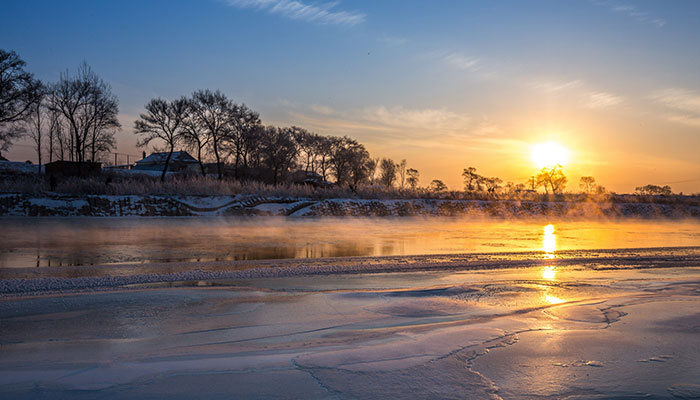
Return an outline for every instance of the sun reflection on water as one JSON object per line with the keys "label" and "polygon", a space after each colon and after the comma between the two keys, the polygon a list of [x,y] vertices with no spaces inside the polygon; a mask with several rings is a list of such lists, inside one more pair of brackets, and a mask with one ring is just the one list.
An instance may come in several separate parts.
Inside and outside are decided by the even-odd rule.
{"label": "sun reflection on water", "polygon": [[549,224],[544,227],[544,232],[542,242],[542,249],[545,253],[545,258],[555,258],[554,252],[556,251],[556,237],[554,225]]}
{"label": "sun reflection on water", "polygon": [[560,304],[565,302],[565,300],[555,297],[554,296],[546,295],[545,298],[546,301],[551,304]]}
{"label": "sun reflection on water", "polygon": [[542,278],[548,280],[555,280],[556,278],[556,267],[552,266],[545,266],[542,271]]}

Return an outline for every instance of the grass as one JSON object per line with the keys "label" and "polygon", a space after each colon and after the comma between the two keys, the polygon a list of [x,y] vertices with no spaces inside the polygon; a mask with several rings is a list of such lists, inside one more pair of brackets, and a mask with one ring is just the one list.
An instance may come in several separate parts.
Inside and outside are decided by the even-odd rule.
{"label": "grass", "polygon": [[324,199],[341,198],[366,199],[436,199],[498,201],[556,201],[610,203],[639,203],[700,205],[700,195],[647,196],[607,194],[591,196],[573,193],[550,195],[529,192],[511,193],[495,193],[452,191],[439,193],[431,192],[425,189],[403,189],[378,185],[364,185],[352,191],[349,187],[332,186],[327,188],[318,188],[288,183],[273,185],[251,181],[238,181],[231,179],[218,180],[214,177],[190,176],[170,176],[162,183],[158,177],[144,175],[126,174],[109,171],[98,177],[79,178],[73,177],[58,180],[55,190],[51,191],[49,182],[40,175],[24,173],[5,173],[0,176],[0,193],[16,193],[40,196],[49,193],[72,195],[166,195],[213,196],[256,195],[264,197]]}

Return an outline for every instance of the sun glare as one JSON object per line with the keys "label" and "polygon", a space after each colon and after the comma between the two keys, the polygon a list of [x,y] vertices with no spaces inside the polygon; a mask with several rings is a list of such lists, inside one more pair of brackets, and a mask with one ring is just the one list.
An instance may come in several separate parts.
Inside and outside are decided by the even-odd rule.
{"label": "sun glare", "polygon": [[540,168],[548,167],[549,168],[559,165],[564,166],[568,160],[569,156],[569,151],[559,144],[552,142],[542,143],[533,145],[531,154],[533,162]]}

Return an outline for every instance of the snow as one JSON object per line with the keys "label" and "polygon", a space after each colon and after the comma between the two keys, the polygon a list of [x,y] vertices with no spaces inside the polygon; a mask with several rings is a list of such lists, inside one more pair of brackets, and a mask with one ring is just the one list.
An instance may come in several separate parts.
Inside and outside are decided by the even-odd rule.
{"label": "snow", "polygon": [[[37,173],[38,169],[38,165],[30,164],[23,162],[0,161],[0,172],[6,171],[10,172],[23,173]],[[43,172],[43,165],[42,170]]]}

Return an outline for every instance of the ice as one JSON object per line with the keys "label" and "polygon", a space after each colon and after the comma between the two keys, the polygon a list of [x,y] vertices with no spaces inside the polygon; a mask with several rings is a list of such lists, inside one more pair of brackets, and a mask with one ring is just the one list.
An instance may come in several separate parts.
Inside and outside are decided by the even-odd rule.
{"label": "ice", "polygon": [[[504,269],[279,276],[184,282],[149,288],[133,286],[128,289],[5,298],[0,304],[0,344],[0,392],[9,398],[196,398],[206,392],[208,398],[445,398],[533,398],[664,397],[694,398],[700,373],[700,313],[700,267],[690,266],[659,269],[600,269],[571,265],[557,267],[554,277],[539,266]],[[563,302],[547,301],[548,296]]]}

